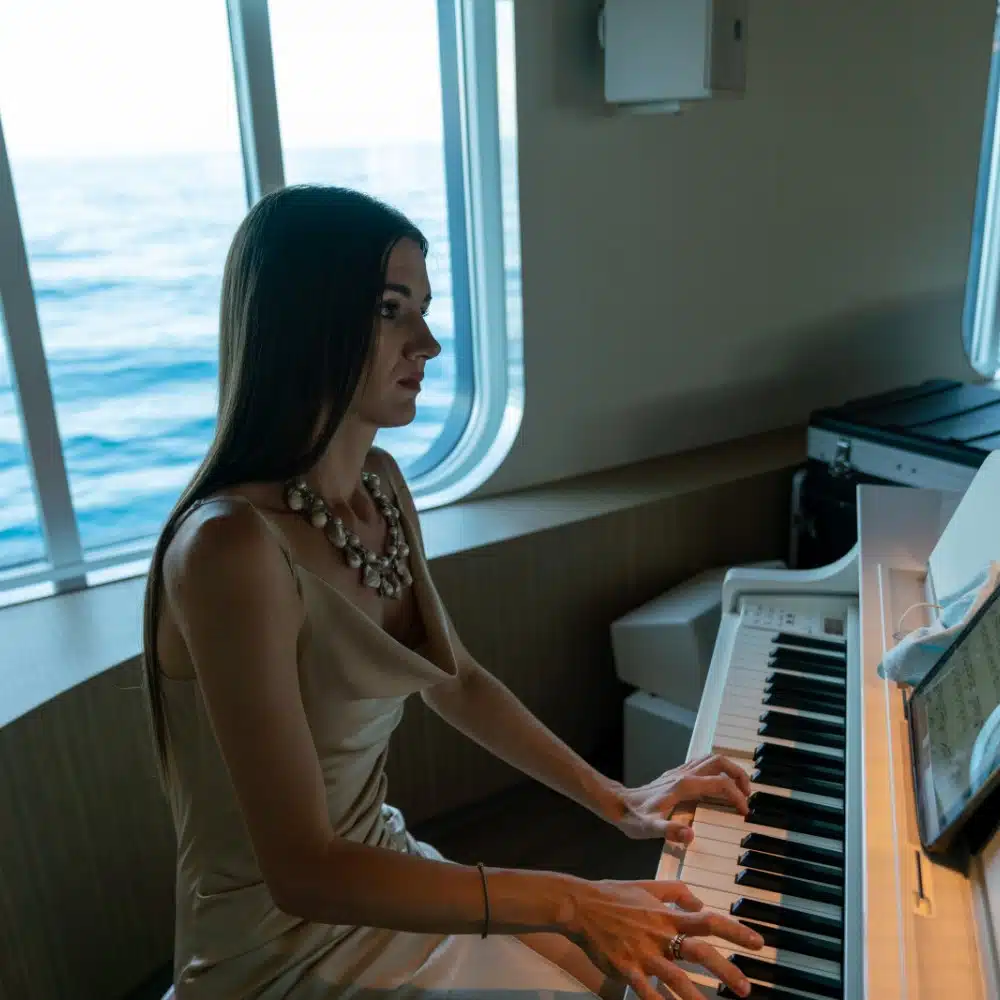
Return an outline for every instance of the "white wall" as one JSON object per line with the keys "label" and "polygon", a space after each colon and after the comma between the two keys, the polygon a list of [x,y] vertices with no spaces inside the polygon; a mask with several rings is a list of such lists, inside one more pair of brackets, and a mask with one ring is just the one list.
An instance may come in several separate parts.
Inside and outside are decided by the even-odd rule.
{"label": "white wall", "polygon": [[974,377],[961,349],[960,326],[995,0],[854,0],[850,4],[761,1],[750,4],[747,96],[698,108],[682,116],[612,116],[602,104],[601,57],[595,39],[596,0],[517,0],[516,19],[526,394],[524,421],[514,449],[484,492],[493,493],[800,421],[815,407],[929,376]]}

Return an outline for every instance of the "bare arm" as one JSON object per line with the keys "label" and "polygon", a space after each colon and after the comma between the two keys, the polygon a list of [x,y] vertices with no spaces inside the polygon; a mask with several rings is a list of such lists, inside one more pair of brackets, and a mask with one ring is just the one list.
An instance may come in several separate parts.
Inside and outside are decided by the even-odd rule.
{"label": "bare arm", "polygon": [[[168,598],[189,649],[217,739],[231,777],[263,875],[278,906],[292,914],[323,923],[361,925],[428,933],[477,933],[483,928],[484,900],[479,870],[353,843],[335,835],[329,821],[321,769],[301,699],[297,673],[296,642],[304,614],[291,572],[275,540],[254,510],[235,504],[234,508],[185,525],[169,549],[164,567]],[[488,869],[491,929],[502,934],[558,929],[569,917],[569,891],[578,880],[552,873]]]}

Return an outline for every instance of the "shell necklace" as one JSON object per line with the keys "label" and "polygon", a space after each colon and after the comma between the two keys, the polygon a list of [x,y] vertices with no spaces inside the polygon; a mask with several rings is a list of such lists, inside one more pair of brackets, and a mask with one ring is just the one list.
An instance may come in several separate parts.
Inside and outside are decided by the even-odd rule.
{"label": "shell necklace", "polygon": [[343,520],[332,512],[324,500],[309,488],[302,478],[297,478],[286,484],[284,492],[286,505],[293,511],[304,513],[315,527],[323,530],[328,540],[341,551],[348,566],[362,570],[362,584],[377,591],[385,598],[400,599],[404,588],[412,584],[412,576],[406,562],[409,551],[400,526],[400,511],[381,490],[379,477],[373,473],[362,472],[361,478],[386,521],[388,528],[388,542],[385,555],[381,556],[364,546],[356,534],[346,529]]}

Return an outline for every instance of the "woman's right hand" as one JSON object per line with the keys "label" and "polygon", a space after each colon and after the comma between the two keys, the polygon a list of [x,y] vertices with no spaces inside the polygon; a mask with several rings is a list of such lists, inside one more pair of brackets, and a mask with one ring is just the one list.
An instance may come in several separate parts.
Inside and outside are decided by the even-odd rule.
{"label": "woman's right hand", "polygon": [[[714,912],[701,912],[702,904],[681,881],[627,881],[605,880],[579,883],[573,890],[574,911],[563,933],[586,951],[592,962],[605,973],[630,985],[641,1000],[663,1000],[649,978],[655,976],[683,1000],[702,1000],[703,995],[671,957],[671,941],[677,933],[687,935],[681,945],[681,960],[698,964],[742,996],[749,992],[749,985],[741,971],[706,941],[696,940],[701,936],[715,936],[754,950],[765,943],[758,934],[733,919]],[[683,909],[679,910],[667,907],[672,903]]]}

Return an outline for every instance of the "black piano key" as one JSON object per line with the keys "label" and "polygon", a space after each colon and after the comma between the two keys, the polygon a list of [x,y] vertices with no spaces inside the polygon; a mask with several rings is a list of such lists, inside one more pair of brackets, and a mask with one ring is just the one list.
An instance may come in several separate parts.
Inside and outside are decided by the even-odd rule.
{"label": "black piano key", "polygon": [[841,707],[846,706],[846,690],[842,685],[838,685],[824,679],[800,676],[790,673],[772,672],[765,677],[764,691],[769,692],[777,691],[788,692],[796,692],[815,700],[821,700],[833,703]]}
{"label": "black piano key", "polygon": [[802,675],[808,675],[832,678],[846,678],[846,667],[842,667],[836,664],[828,664],[797,659],[790,656],[782,657],[772,656],[768,661],[768,667]]}
{"label": "black piano key", "polygon": [[842,653],[827,653],[816,651],[811,651],[799,648],[794,648],[784,645],[774,644],[769,655],[773,658],[783,658],[794,659],[804,663],[815,663],[821,665],[833,665],[838,666],[846,670],[846,655]]}
{"label": "black piano key", "polygon": [[845,736],[815,731],[811,731],[801,723],[789,723],[782,720],[772,719],[770,721],[759,726],[757,732],[758,736],[789,740],[811,746],[822,746],[843,750],[845,746]]}
{"label": "black piano key", "polygon": [[846,718],[845,703],[832,700],[825,700],[821,697],[815,698],[803,693],[780,688],[776,690],[768,687],[761,702],[765,705],[778,708],[788,708],[828,715],[840,718]]}
{"label": "black piano key", "polygon": [[720,984],[717,990],[717,996],[737,1000],[802,1000],[802,993],[793,993],[773,986],[756,983],[752,983],[750,993],[743,996],[734,992],[726,985]]}
{"label": "black piano key", "polygon": [[841,979],[792,967],[781,962],[774,962],[741,954],[730,955],[729,960],[739,968],[747,977],[791,989],[801,989],[839,1000],[843,997],[843,984]]}
{"label": "black piano key", "polygon": [[745,869],[737,874],[734,882],[739,886],[747,886],[796,898],[810,900],[831,905],[840,906],[843,900],[843,893],[841,887],[815,883],[801,879],[750,869]]}
{"label": "black piano key", "polygon": [[757,851],[826,864],[839,868],[843,868],[843,854],[833,849],[803,844],[758,833],[750,833],[741,838],[740,846],[747,850]]}
{"label": "black piano key", "polygon": [[807,768],[796,770],[789,767],[772,766],[756,769],[750,776],[751,782],[828,796],[843,799],[845,794],[843,781],[832,780],[829,773]]}
{"label": "black piano key", "polygon": [[805,749],[774,744],[763,744],[754,750],[754,760],[758,767],[773,763],[788,767],[806,766],[828,772],[842,779],[845,773],[844,762],[829,756],[813,752]]}
{"label": "black piano key", "polygon": [[841,963],[843,955],[843,943],[837,940],[817,937],[785,929],[772,927],[756,921],[744,919],[739,922],[760,934],[767,946],[829,961]]}
{"label": "black piano key", "polygon": [[830,868],[793,858],[787,858],[755,851],[745,851],[739,856],[738,865],[745,868],[775,873],[836,886],[843,886],[843,868]]}
{"label": "black piano key", "polygon": [[750,808],[745,822],[756,825],[781,830],[804,833],[842,843],[844,833],[844,826],[799,816],[792,812]]}
{"label": "black piano key", "polygon": [[843,810],[836,807],[797,800],[762,791],[753,791],[748,799],[748,805],[752,808],[760,808],[777,812],[793,812],[797,815],[843,826]]}
{"label": "black piano key", "polygon": [[846,655],[846,645],[843,641],[839,642],[808,636],[802,636],[786,633],[778,633],[773,640],[778,645],[789,645],[822,650],[827,650],[831,652]]}
{"label": "black piano key", "polygon": [[808,913],[785,906],[742,897],[731,904],[730,913],[740,919],[744,918],[762,921],[780,927],[814,933],[842,940],[842,921],[835,918]]}
{"label": "black piano key", "polygon": [[820,720],[797,715],[777,709],[771,709],[761,714],[759,722],[767,722],[773,720],[781,724],[793,724],[810,732],[824,732],[834,735],[843,735],[845,731],[845,721]]}

